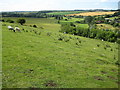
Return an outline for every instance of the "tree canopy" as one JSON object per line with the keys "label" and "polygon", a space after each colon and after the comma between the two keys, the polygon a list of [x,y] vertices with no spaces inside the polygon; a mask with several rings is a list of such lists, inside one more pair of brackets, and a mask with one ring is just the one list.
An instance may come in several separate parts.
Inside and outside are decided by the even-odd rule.
{"label": "tree canopy", "polygon": [[16,21],[22,25],[27,21],[24,19],[19,19]]}

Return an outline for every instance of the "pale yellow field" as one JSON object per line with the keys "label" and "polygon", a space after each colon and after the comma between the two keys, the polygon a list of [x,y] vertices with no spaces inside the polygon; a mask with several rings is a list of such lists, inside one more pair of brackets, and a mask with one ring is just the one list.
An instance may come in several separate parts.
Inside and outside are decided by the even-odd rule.
{"label": "pale yellow field", "polygon": [[85,12],[83,13],[73,14],[65,15],[68,16],[80,16],[78,15],[85,16],[92,16],[101,15],[114,14],[116,12]]}

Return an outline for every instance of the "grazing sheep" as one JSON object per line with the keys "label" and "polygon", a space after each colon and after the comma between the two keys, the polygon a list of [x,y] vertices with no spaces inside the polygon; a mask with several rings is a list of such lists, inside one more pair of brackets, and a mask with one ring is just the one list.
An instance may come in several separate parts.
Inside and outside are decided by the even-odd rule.
{"label": "grazing sheep", "polygon": [[15,27],[15,30],[21,32],[20,29],[21,28]]}
{"label": "grazing sheep", "polygon": [[10,26],[8,26],[9,31],[10,30],[14,30],[14,28]]}

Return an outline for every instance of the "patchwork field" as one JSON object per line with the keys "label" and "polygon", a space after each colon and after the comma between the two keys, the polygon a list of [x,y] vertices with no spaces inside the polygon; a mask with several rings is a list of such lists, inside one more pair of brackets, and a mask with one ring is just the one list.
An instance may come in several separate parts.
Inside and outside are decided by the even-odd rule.
{"label": "patchwork field", "polygon": [[[112,43],[95,39],[93,39],[72,35],[64,34],[59,32],[60,28],[60,24],[57,23],[57,20],[50,18],[44,19],[46,18],[25,18],[27,22],[26,23],[25,25],[21,25],[15,22],[16,23],[9,23],[3,22],[2,25],[2,68],[3,72],[2,76],[3,80],[3,88],[118,88],[118,65],[116,64],[118,60],[118,44],[116,43]],[[8,30],[7,26],[10,25],[13,27],[18,26],[21,30],[21,32],[15,32]],[[37,25],[37,28],[32,27],[29,25],[35,25],[33,24]],[[17,20],[17,18],[10,18],[13,20]],[[82,24],[79,26],[84,27]],[[88,27],[87,24],[86,27]],[[9,18],[4,18],[7,19]]]}
{"label": "patchwork field", "polygon": [[116,12],[82,12],[84,13],[73,14],[65,15],[68,16],[80,16],[78,15],[85,16],[92,16],[101,15],[105,15],[114,14]]}

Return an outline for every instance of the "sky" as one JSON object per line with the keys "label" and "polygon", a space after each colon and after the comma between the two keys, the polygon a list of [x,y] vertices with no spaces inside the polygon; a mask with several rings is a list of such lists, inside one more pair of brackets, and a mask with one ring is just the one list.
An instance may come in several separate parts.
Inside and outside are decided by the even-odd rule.
{"label": "sky", "polygon": [[120,0],[0,0],[0,11],[33,11],[48,10],[69,10],[84,9],[111,9],[115,10],[118,9],[118,1],[120,1]]}

